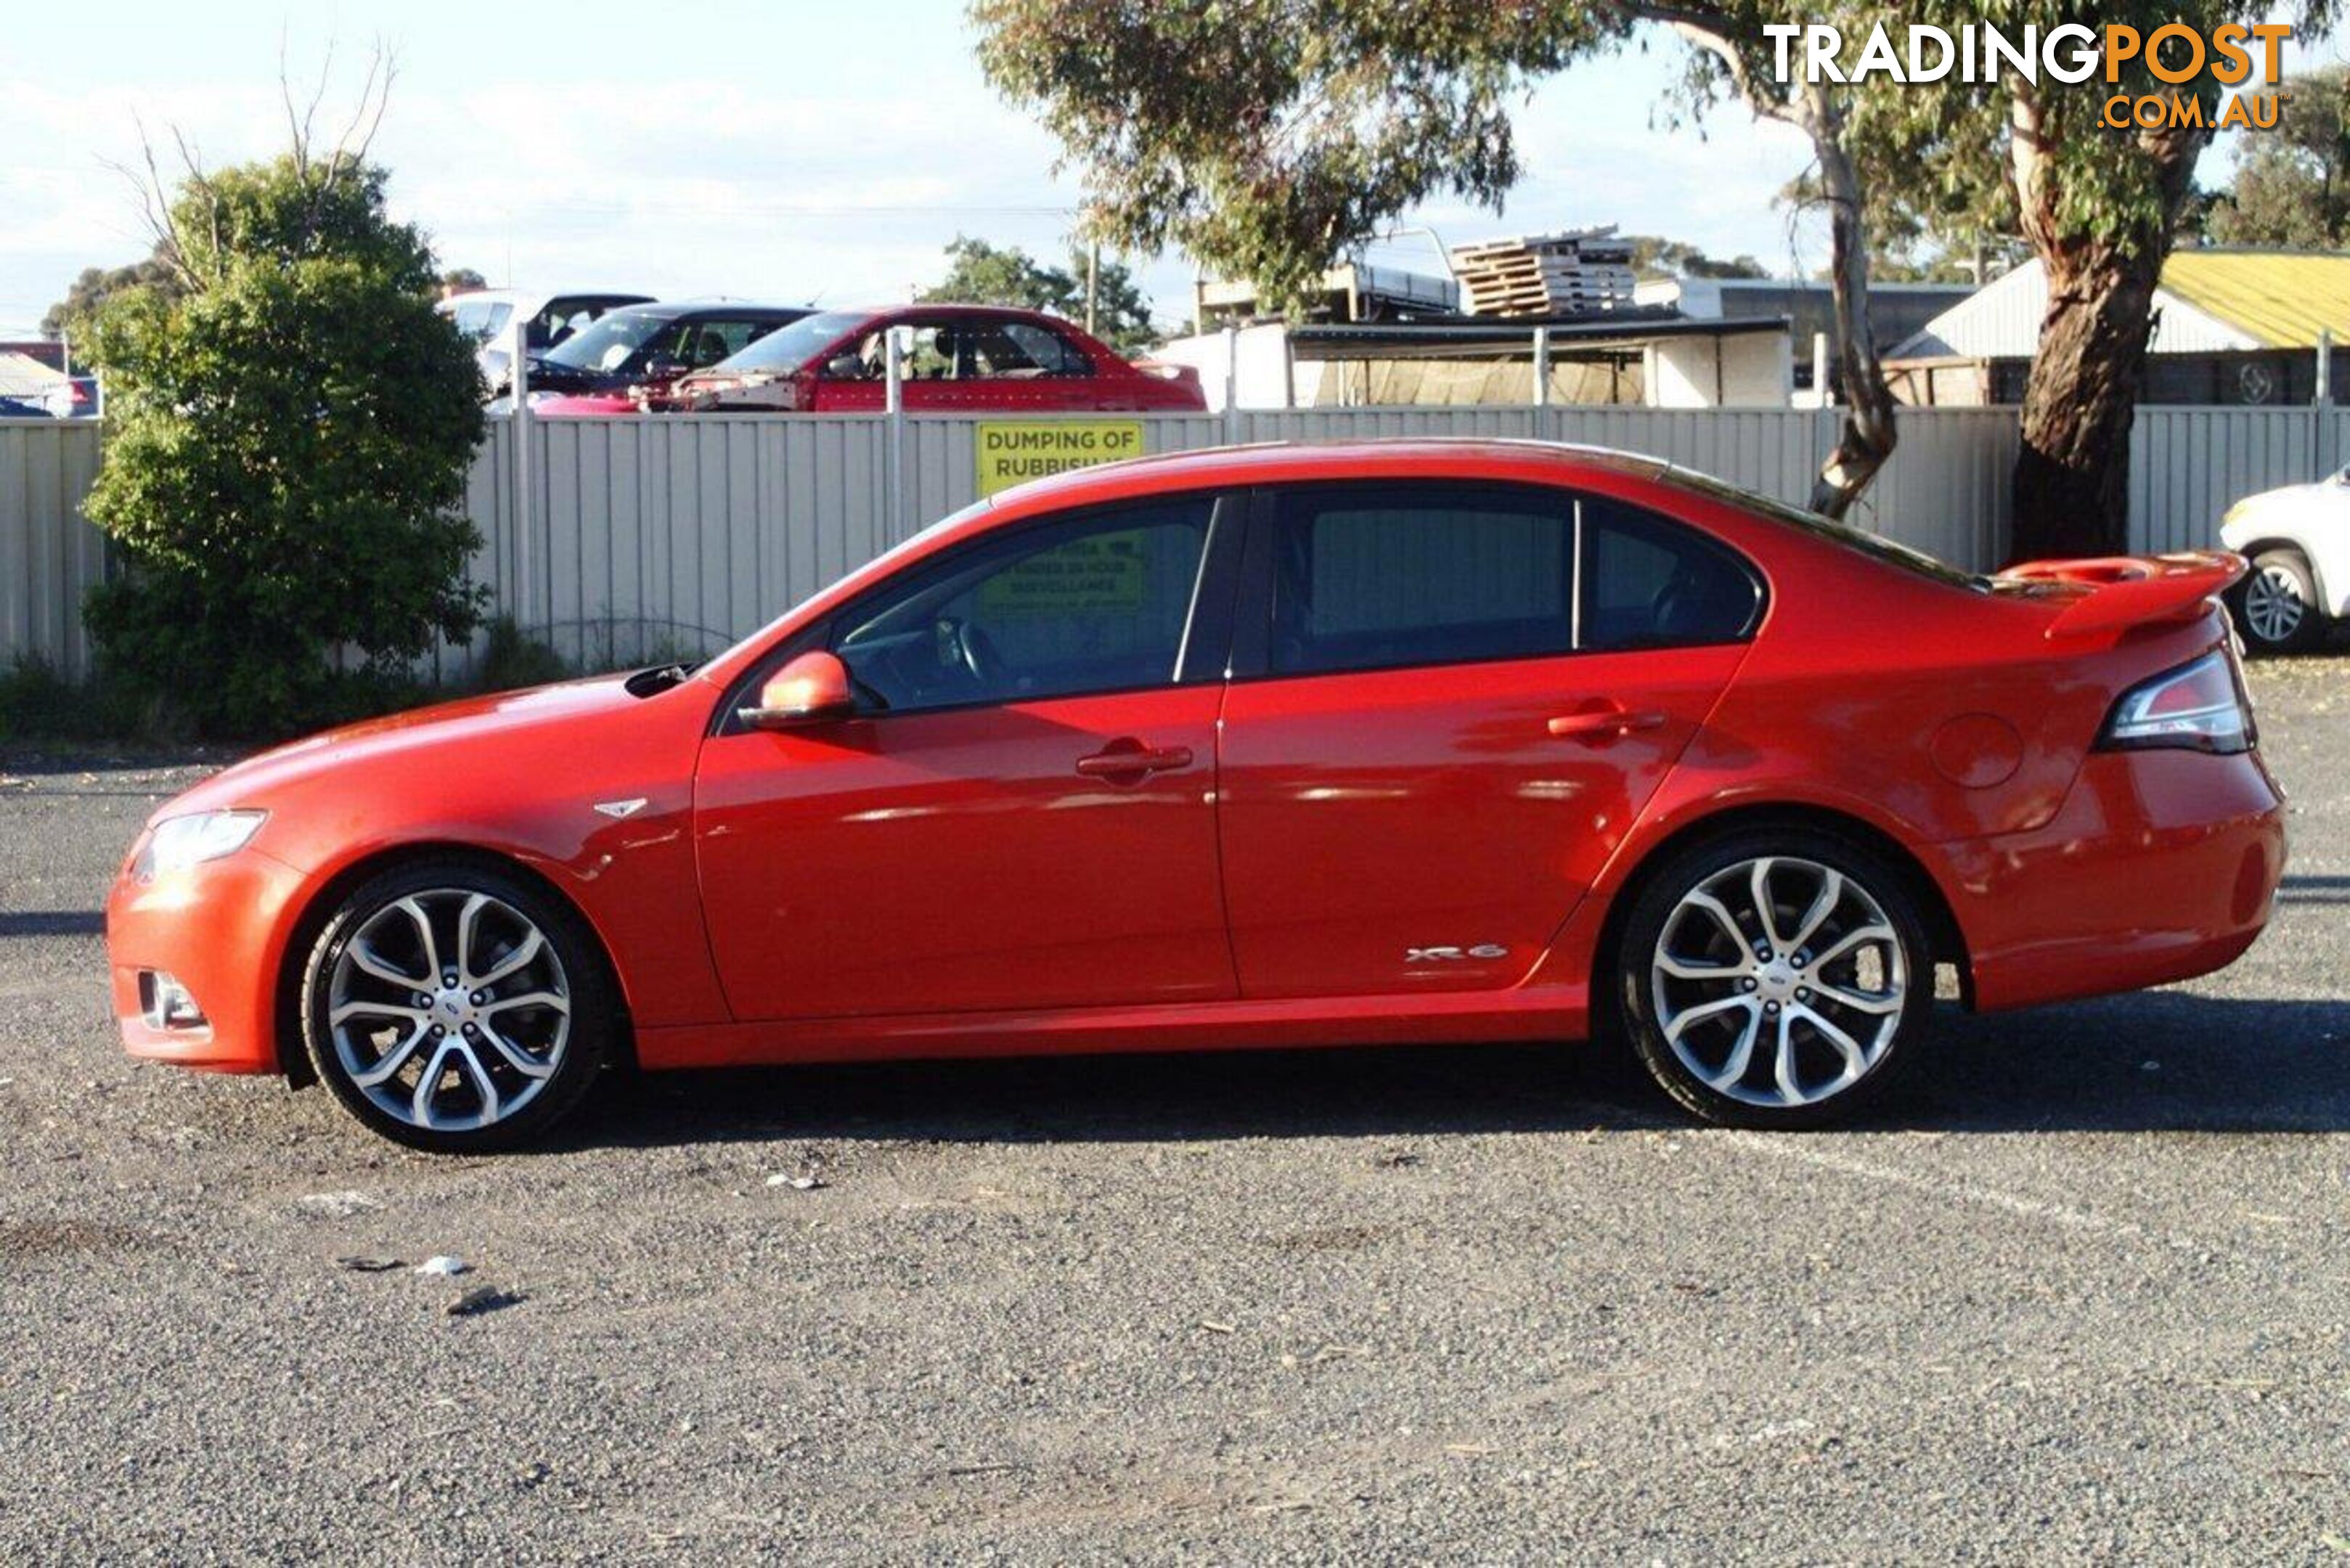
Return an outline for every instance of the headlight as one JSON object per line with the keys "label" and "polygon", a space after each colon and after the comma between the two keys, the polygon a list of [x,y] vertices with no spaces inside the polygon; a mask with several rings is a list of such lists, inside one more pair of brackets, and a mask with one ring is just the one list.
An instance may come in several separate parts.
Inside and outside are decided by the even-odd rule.
{"label": "headlight", "polygon": [[132,870],[138,880],[144,882],[232,854],[250,841],[266,818],[265,811],[234,810],[202,813],[169,818],[156,824],[134,857]]}

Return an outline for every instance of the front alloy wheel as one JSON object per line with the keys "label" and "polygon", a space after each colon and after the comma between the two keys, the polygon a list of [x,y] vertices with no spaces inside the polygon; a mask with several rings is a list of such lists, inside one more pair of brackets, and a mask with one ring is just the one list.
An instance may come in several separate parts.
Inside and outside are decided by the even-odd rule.
{"label": "front alloy wheel", "polygon": [[312,954],[306,980],[306,1038],[317,1072],[344,1104],[376,1131],[414,1147],[452,1151],[507,1147],[538,1132],[570,1108],[592,1080],[604,1054],[610,1004],[599,957],[575,914],[538,890],[485,865],[452,861],[396,871],[359,888],[338,908]]}
{"label": "front alloy wheel", "polygon": [[1822,833],[1767,833],[1737,835],[1679,856],[1644,885],[1626,928],[1621,1002],[1635,1045],[1652,1075],[1675,1100],[1710,1120],[1757,1127],[1807,1127],[1841,1116],[1883,1090],[1904,1046],[1923,1026],[1931,1003],[1931,963],[1918,916],[1901,881],[1863,848]]}
{"label": "front alloy wheel", "polygon": [[2274,548],[2258,555],[2236,592],[2236,611],[2248,649],[2262,653],[2287,653],[2312,647],[2323,634],[2323,618],[2317,607],[2314,579],[2306,562],[2296,551]]}

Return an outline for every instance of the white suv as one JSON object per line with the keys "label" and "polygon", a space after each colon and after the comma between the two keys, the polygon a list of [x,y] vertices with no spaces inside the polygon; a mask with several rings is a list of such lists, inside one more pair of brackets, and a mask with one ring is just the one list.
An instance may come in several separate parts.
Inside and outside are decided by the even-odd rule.
{"label": "white suv", "polygon": [[2230,595],[2231,607],[2247,645],[2252,651],[2274,653],[2310,649],[2323,640],[2334,621],[2350,618],[2350,469],[2316,483],[2287,486],[2251,495],[2231,505],[2221,519],[2220,537],[2226,546],[2251,558],[2251,571]]}

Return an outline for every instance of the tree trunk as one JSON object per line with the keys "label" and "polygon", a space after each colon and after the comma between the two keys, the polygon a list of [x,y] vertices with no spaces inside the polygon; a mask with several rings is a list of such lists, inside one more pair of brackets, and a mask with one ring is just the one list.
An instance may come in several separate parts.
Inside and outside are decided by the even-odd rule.
{"label": "tree trunk", "polygon": [[1831,221],[1831,290],[1836,361],[1846,401],[1846,415],[1838,442],[1817,477],[1810,501],[1813,511],[1841,519],[1893,452],[1897,440],[1894,400],[1885,380],[1868,316],[1868,251],[1864,229],[1860,180],[1841,141],[1841,114],[1814,90],[1810,130],[1819,163]]}
{"label": "tree trunk", "polygon": [[2130,254],[2107,247],[2045,257],[2050,297],[2022,410],[2022,444],[2014,477],[2014,559],[2117,555],[2126,550],[2128,441],[2145,368],[2154,291],[2168,245],[2146,245]]}
{"label": "tree trunk", "polygon": [[2086,234],[2068,225],[2040,103],[2032,88],[2019,82],[2011,101],[2011,169],[2022,233],[2044,268],[2049,299],[2021,414],[2021,449],[2014,476],[2013,560],[2106,555],[2126,551],[2128,442],[2151,335],[2154,292],[2172,244],[2173,223],[2190,186],[2195,160],[2210,138],[2203,130],[2168,127],[2135,135],[2135,151],[2149,162],[2160,204],[2159,216],[2113,234]]}

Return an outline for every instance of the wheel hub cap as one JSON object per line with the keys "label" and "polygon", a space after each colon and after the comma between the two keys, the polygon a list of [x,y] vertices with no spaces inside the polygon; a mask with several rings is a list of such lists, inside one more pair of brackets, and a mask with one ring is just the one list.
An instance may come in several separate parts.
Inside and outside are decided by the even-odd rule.
{"label": "wheel hub cap", "polygon": [[1861,883],[1834,867],[1797,857],[1765,857],[1741,862],[1711,875],[1683,896],[1664,923],[1651,961],[1650,993],[1656,1021],[1679,1064],[1715,1092],[1743,1103],[1783,1107],[1814,1104],[1848,1090],[1880,1062],[1899,1027],[1908,999],[1908,976],[1902,946],[1882,906]]}
{"label": "wheel hub cap", "polygon": [[328,1026],[338,1064],[351,1084],[377,1108],[403,1123],[436,1131],[473,1130],[506,1119],[532,1102],[561,1064],[569,1040],[568,978],[552,943],[529,918],[502,899],[467,888],[441,888],[400,897],[359,923],[336,960],[328,994]]}

